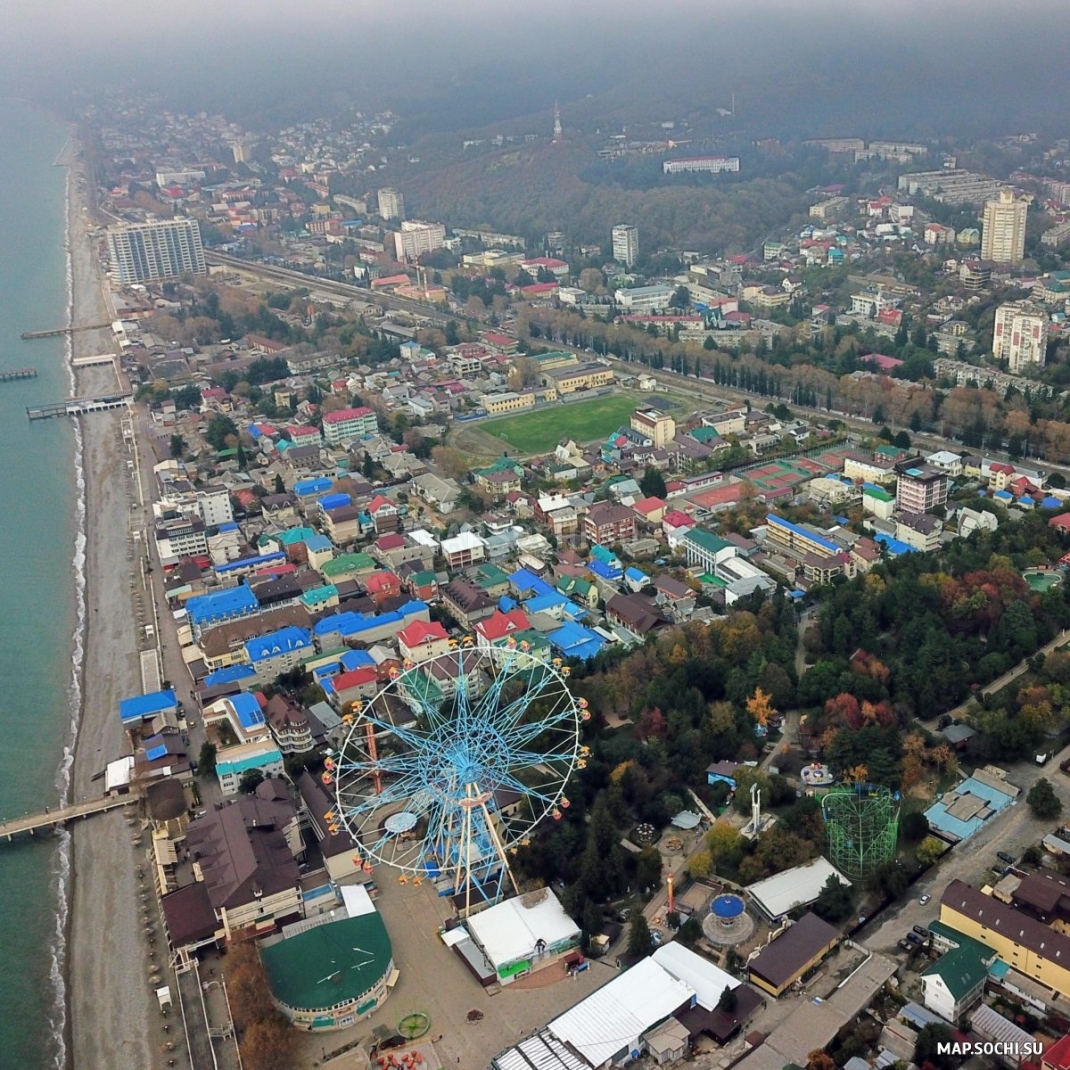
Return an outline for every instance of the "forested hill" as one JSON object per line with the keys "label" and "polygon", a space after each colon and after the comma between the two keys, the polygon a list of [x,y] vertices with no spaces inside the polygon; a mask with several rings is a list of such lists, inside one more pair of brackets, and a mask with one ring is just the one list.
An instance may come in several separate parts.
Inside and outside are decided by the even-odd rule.
{"label": "forested hill", "polygon": [[581,178],[599,160],[593,151],[578,145],[552,145],[544,141],[461,158],[426,167],[397,179],[412,215],[446,221],[455,226],[484,226],[534,237],[560,229],[576,240],[606,242],[612,226],[624,220],[641,226],[643,247],[652,249],[667,245],[730,253],[746,251],[806,207],[806,199],[788,178],[725,183],[712,176],[708,182],[625,189],[604,183],[594,184]]}

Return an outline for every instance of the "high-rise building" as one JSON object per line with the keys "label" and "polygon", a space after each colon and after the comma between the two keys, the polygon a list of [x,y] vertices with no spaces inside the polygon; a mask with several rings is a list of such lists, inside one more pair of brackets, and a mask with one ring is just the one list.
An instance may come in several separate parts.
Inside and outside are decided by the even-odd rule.
{"label": "high-rise building", "polygon": [[175,278],[186,272],[203,275],[207,273],[199,225],[195,219],[176,219],[163,221],[118,225],[108,228],[107,237],[112,267],[123,286],[157,280]]}
{"label": "high-rise building", "polygon": [[1048,318],[1044,311],[1027,302],[1003,304],[996,311],[993,340],[993,354],[997,360],[1007,360],[1009,372],[1019,372],[1031,366],[1040,367],[1044,365],[1046,358]]}
{"label": "high-rise building", "polygon": [[377,193],[378,205],[378,213],[383,220],[404,220],[405,216],[404,198],[400,191],[392,188],[380,188]]}
{"label": "high-rise building", "polygon": [[638,258],[639,251],[638,228],[627,224],[620,224],[612,228],[612,247],[613,259],[629,268],[633,266]]}
{"label": "high-rise building", "polygon": [[418,259],[422,255],[444,247],[445,229],[442,224],[413,221],[404,221],[401,225],[401,230],[393,235],[396,259],[400,261],[410,261]]}
{"label": "high-rise building", "polygon": [[981,244],[981,260],[1004,264],[1019,263],[1024,257],[1027,212],[1030,198],[1017,196],[1012,190],[1001,189],[996,199],[986,201],[984,209]]}

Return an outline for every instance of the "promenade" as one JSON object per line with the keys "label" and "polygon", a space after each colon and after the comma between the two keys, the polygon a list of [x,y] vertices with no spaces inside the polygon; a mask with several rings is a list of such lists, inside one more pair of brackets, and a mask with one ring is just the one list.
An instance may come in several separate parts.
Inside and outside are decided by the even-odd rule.
{"label": "promenade", "polygon": [[14,836],[23,833],[33,833],[42,828],[54,828],[68,821],[93,815],[129,805],[137,801],[135,797],[127,795],[119,797],[105,797],[51,809],[47,809],[43,812],[8,821],[0,821],[0,836],[10,842]]}

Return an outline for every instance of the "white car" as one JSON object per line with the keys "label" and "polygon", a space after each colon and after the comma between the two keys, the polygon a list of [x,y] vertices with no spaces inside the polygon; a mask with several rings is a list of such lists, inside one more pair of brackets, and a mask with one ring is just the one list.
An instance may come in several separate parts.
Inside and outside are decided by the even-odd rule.
{"label": "white car", "polygon": [[932,897],[928,894],[923,894],[919,901],[921,905],[925,905],[929,903]]}

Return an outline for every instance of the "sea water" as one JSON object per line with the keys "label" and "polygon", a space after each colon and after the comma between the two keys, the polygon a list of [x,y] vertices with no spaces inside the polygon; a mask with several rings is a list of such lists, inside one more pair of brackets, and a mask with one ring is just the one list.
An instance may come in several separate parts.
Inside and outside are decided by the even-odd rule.
{"label": "sea water", "polygon": [[[80,700],[85,541],[78,431],[67,418],[28,422],[25,407],[70,396],[69,338],[21,341],[21,332],[67,325],[71,286],[66,244],[66,169],[54,164],[69,132],[57,119],[20,103],[0,100],[0,146],[5,164],[0,190],[0,371],[36,367],[37,378],[0,384],[0,821],[57,805],[68,793],[72,741]],[[0,1070],[64,1067],[66,914],[69,891],[69,846],[65,833],[0,841]]]}

